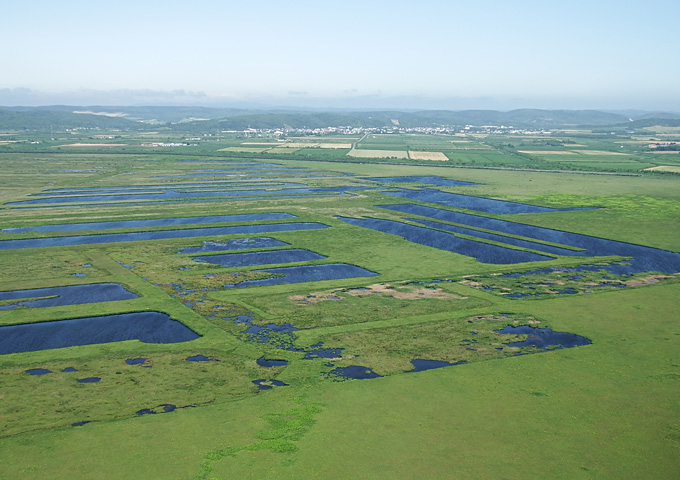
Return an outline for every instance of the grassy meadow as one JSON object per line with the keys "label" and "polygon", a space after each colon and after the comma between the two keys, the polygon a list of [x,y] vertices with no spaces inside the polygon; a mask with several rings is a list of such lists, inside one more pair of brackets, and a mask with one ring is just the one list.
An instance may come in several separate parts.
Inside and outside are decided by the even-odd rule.
{"label": "grassy meadow", "polygon": [[[124,147],[66,147],[88,138],[64,133],[37,143],[0,144],[0,229],[75,223],[278,212],[298,217],[275,222],[244,221],[106,230],[111,233],[311,221],[328,228],[18,249],[0,249],[0,291],[107,282],[118,283],[139,296],[129,300],[33,308],[0,301],[0,330],[4,326],[131,312],[160,311],[201,335],[192,341],[162,344],[131,340],[0,355],[0,478],[119,479],[342,478],[373,479],[457,478],[672,479],[680,469],[679,326],[680,276],[644,273],[612,281],[629,282],[625,288],[588,289],[596,273],[577,281],[545,273],[531,282],[559,281],[579,293],[561,296],[544,287],[540,297],[507,298],[497,291],[526,291],[523,282],[499,274],[621,259],[554,256],[552,260],[519,264],[491,264],[343,222],[336,217],[371,217],[403,222],[404,214],[376,206],[414,202],[380,193],[395,188],[435,188],[443,191],[558,208],[594,206],[598,209],[485,216],[680,252],[680,176],[643,171],[649,167],[677,164],[672,156],[644,151],[645,139],[676,132],[648,132],[650,136],[605,138],[588,132],[564,131],[551,138],[514,135],[388,135],[300,137],[284,148],[271,139],[211,138],[186,147],[145,147],[150,142],[188,141],[168,133],[120,134]],[[260,270],[281,265],[225,267],[193,260],[182,248],[249,237],[270,237],[290,245],[270,250],[306,249],[327,257],[290,266],[348,263],[378,274],[374,276],[239,288],[241,282],[266,277]],[[311,188],[363,186],[369,189],[275,198],[202,197],[137,200],[129,189],[130,200],[21,205],[55,189],[140,187],[138,194],[159,185],[177,192],[220,189],[227,182],[299,182]],[[593,343],[577,347],[542,350],[508,345],[524,336],[497,334],[505,325],[530,325],[583,336]],[[449,161],[348,157],[348,143],[361,150],[443,152]],[[476,183],[468,186],[440,187],[421,183],[379,184],[365,178],[384,176],[434,176]],[[88,229],[76,232],[1,232],[0,240],[104,234]],[[366,380],[344,379],[331,371],[355,364],[382,376]],[[222,171],[247,163],[298,167],[300,172]],[[466,363],[409,374],[413,358]],[[338,351],[328,358],[306,354],[318,343]],[[286,360],[286,365],[262,367],[257,359]],[[269,328],[266,339],[252,337],[251,328]],[[205,252],[197,255],[255,252],[257,247],[224,252]],[[297,327],[295,331],[272,331],[270,325]],[[28,375],[26,369],[50,369],[45,375]],[[194,355],[204,355],[209,361],[187,362]],[[76,381],[90,376],[101,379],[93,384]],[[273,192],[280,186],[262,185]]]}

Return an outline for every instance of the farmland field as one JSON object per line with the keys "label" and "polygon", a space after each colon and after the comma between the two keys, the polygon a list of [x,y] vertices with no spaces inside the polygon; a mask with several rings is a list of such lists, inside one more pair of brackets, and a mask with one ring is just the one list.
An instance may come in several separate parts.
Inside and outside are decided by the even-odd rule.
{"label": "farmland field", "polygon": [[[119,148],[66,146],[87,141],[75,134],[41,144],[0,144],[0,269],[0,337],[23,346],[0,354],[0,477],[25,479],[430,478],[676,478],[680,465],[679,395],[680,177],[670,168],[672,155],[653,155],[639,139],[606,138],[581,132],[561,132],[558,137],[507,135],[390,135],[294,137],[284,146],[268,139],[227,137],[176,149],[147,147],[148,136],[130,134]],[[130,337],[97,337],[91,325],[112,319],[128,322]],[[156,337],[133,336],[152,318]],[[159,338],[168,324],[185,336]],[[70,340],[62,346],[44,342],[49,335]],[[520,325],[532,333],[511,333]]]}

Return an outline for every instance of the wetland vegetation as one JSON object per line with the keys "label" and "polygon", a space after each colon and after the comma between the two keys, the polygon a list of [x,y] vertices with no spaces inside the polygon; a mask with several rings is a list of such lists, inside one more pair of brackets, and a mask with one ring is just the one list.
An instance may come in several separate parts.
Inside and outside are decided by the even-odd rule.
{"label": "wetland vegetation", "polygon": [[[646,126],[605,135],[586,128],[528,133],[497,132],[306,134],[279,141],[265,133],[255,138],[219,131],[179,147],[149,147],[153,140],[194,138],[194,126],[114,132],[126,146],[108,150],[87,131],[57,132],[54,140],[30,130],[6,132],[11,141],[0,145],[2,179],[0,219],[0,399],[0,475],[4,478],[87,478],[115,469],[123,478],[248,478],[261,471],[261,478],[399,478],[430,477],[491,478],[501,469],[508,478],[673,478],[678,469],[678,292],[680,277],[680,176],[645,169],[679,162],[645,148],[650,138],[672,141],[680,132]],[[511,468],[498,458],[525,450],[527,467]],[[65,465],[65,455],[84,468],[77,472]],[[404,153],[371,156],[371,151]]]}

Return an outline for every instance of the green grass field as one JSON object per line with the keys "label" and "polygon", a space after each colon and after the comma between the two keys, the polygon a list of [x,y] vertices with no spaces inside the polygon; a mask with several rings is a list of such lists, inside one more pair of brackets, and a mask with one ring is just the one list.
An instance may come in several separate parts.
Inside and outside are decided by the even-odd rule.
{"label": "green grass field", "polygon": [[[485,216],[680,252],[680,176],[640,172],[659,157],[624,143],[623,156],[594,153],[555,155],[547,151],[620,151],[615,142],[572,132],[562,134],[563,144],[547,144],[545,139],[428,135],[377,135],[362,139],[359,149],[444,151],[450,162],[393,163],[345,157],[347,150],[308,148],[282,153],[245,154],[220,148],[244,148],[236,137],[180,149],[81,151],[46,143],[19,154],[17,144],[0,146],[0,228],[103,221],[275,212],[295,214],[294,222],[323,222],[327,229],[0,250],[0,291],[101,282],[119,283],[140,297],[129,300],[65,306],[0,310],[0,326],[138,311],[160,311],[185,324],[202,337],[185,343],[155,344],[134,340],[0,355],[0,477],[30,479],[118,478],[123,479],[339,478],[384,479],[447,478],[673,479],[680,469],[678,275],[588,292],[595,273],[577,282],[545,274],[535,278],[545,296],[507,299],[497,289],[525,291],[523,283],[497,274],[552,266],[584,264],[584,259],[572,257],[515,265],[482,264],[470,257],[408,242],[399,237],[350,225],[335,217],[402,219],[404,215],[375,206],[409,201],[379,193],[395,187],[371,183],[361,177],[429,175],[478,183],[470,186],[432,187],[444,191],[552,207],[600,207],[594,210]],[[173,177],[202,169],[231,168],[213,160],[271,162],[323,172],[312,176],[266,175],[267,180],[302,182],[313,188],[367,184],[378,189],[323,196],[244,200],[200,198],[178,202],[45,208],[6,204],[31,199],[48,189],[211,183],[258,178],[258,173],[240,172],[233,176]],[[192,261],[193,254],[177,254],[179,247],[264,235],[328,257],[298,264],[346,263],[363,267],[378,276],[239,288],[223,287],[263,276],[256,267],[224,267]],[[545,351],[506,345],[521,338],[495,333],[502,326],[529,324],[590,338],[590,345]],[[247,327],[271,324],[298,326],[298,332],[273,334],[267,342],[248,340]],[[368,367],[383,378],[346,381],[329,373],[333,368],[352,365]],[[413,358],[468,362],[461,365],[409,374]],[[281,348],[286,345],[302,349],[318,343],[343,350],[335,357],[304,359],[304,352]],[[74,235],[70,232],[2,232],[0,240]],[[559,170],[594,170],[593,174],[456,167],[473,166]],[[579,294],[553,295],[545,281],[562,281]],[[257,358],[288,360],[288,365],[266,368],[256,364]],[[288,384],[261,391],[252,381],[260,379]],[[216,362],[186,362],[191,355],[205,355]],[[30,368],[49,368],[49,375],[27,375]],[[147,141],[140,136],[123,140],[134,146]],[[127,365],[126,359],[146,358],[144,365]],[[76,383],[83,377],[100,377],[97,383]],[[429,186],[405,183],[397,188]],[[158,413],[138,416],[144,408]],[[345,136],[327,140],[343,144]]]}

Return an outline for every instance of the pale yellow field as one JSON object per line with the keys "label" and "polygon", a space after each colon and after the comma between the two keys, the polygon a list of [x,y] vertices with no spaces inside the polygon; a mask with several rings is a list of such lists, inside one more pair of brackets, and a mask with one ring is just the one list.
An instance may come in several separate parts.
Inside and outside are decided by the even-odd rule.
{"label": "pale yellow field", "polygon": [[409,158],[413,160],[421,160],[444,161],[449,161],[448,157],[442,152],[434,152],[412,151],[408,151]]}
{"label": "pale yellow field", "polygon": [[656,166],[658,167],[653,167],[645,169],[645,171],[662,171],[676,173],[680,173],[680,166]]}
{"label": "pale yellow field", "polygon": [[388,158],[392,157],[397,158],[408,158],[408,154],[406,151],[386,150],[353,149],[346,154],[349,156],[361,158]]}
{"label": "pale yellow field", "polygon": [[335,149],[348,149],[352,148],[352,144],[350,143],[320,143],[319,146],[320,148]]}
{"label": "pale yellow field", "polygon": [[248,146],[264,146],[275,147],[285,145],[283,142],[242,142],[241,145]]}

